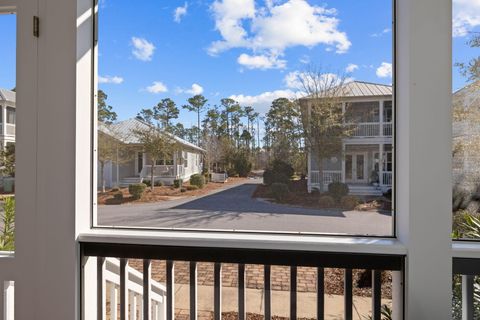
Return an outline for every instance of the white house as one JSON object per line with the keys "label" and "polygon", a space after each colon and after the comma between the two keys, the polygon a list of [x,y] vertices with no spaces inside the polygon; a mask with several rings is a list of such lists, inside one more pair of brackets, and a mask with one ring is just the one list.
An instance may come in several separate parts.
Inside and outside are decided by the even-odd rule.
{"label": "white house", "polygon": [[14,143],[15,141],[16,112],[16,92],[9,90],[0,88],[0,146],[5,147],[9,143]]}
{"label": "white house", "polygon": [[[323,183],[323,190],[327,190],[328,184],[335,181],[347,183],[351,194],[364,195],[380,195],[392,187],[393,154],[393,141],[392,137],[393,129],[392,87],[388,85],[377,84],[358,81],[344,83],[339,99],[342,104],[342,111],[344,115],[344,125],[350,127],[349,137],[344,139],[342,143],[342,153],[328,159],[323,159],[323,172],[321,177],[317,165],[318,159],[309,152],[308,159],[308,190],[319,189]],[[304,99],[308,105],[308,98]]]}
{"label": "white house", "polygon": [[[128,186],[129,184],[141,182],[145,180],[150,180],[151,174],[151,166],[148,154],[143,151],[141,143],[135,134],[135,130],[149,129],[148,125],[140,120],[133,118],[110,125],[99,125],[99,135],[105,135],[118,140],[132,148],[133,156],[130,156],[127,161],[110,161],[105,164],[103,176],[105,180],[106,187],[123,186]],[[191,176],[202,172],[203,164],[203,149],[181,138],[172,135],[172,139],[180,146],[180,150],[173,155],[173,158],[157,160],[154,169],[154,179],[168,185],[172,185],[174,180],[179,179],[186,182]],[[98,181],[98,186],[102,185],[101,167],[99,164]]]}

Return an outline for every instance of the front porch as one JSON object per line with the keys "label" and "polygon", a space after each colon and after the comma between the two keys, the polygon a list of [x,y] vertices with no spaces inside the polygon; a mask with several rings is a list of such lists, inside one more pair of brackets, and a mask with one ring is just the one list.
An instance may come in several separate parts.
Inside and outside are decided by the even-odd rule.
{"label": "front porch", "polygon": [[[309,161],[310,165],[308,187],[309,192],[315,189],[324,191],[328,190],[328,185],[333,182],[340,182],[345,183],[349,186],[350,194],[355,195],[381,195],[391,189],[393,178],[392,172],[393,161],[392,144],[381,143],[377,144],[344,144],[343,149],[343,156],[337,157],[322,161],[324,170],[320,172],[314,161]],[[337,160],[341,157],[341,161]]]}

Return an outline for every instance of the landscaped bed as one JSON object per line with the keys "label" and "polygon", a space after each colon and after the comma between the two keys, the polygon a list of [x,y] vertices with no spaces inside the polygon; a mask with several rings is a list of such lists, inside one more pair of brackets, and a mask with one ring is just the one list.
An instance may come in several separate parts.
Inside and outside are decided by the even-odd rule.
{"label": "landscaped bed", "polygon": [[[172,200],[187,197],[193,197],[205,195],[227,186],[237,184],[247,179],[248,178],[237,178],[233,177],[228,179],[228,181],[224,183],[211,183],[205,184],[203,188],[199,188],[194,190],[189,190],[190,183],[184,183],[181,188],[175,188],[172,186],[156,186],[152,192],[149,186],[147,187],[140,199],[134,199],[130,193],[128,187],[117,189],[112,189],[105,192],[99,192],[97,196],[99,205],[118,205],[128,203],[148,203]],[[115,197],[115,195],[122,193],[121,200],[119,196]]]}
{"label": "landscaped bed", "polygon": [[[307,180],[303,179],[304,180],[293,180],[288,183],[288,193],[281,199],[276,199],[272,193],[271,186],[263,184],[258,185],[253,195],[256,198],[263,198],[273,202],[290,205],[309,208],[324,209],[353,209],[351,208],[347,208],[339,202],[326,203],[321,201],[321,198],[330,196],[327,192],[323,193],[315,192],[308,193],[307,188]],[[368,211],[391,210],[391,202],[387,197],[364,196],[362,197],[357,197],[358,203],[354,208],[355,210],[362,211]]]}

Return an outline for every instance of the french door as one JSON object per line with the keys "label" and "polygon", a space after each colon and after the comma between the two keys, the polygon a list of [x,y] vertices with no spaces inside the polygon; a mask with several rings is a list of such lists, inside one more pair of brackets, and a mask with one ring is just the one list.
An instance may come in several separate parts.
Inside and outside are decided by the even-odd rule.
{"label": "french door", "polygon": [[345,179],[347,183],[367,183],[367,153],[354,152],[356,153],[347,153],[345,157]]}

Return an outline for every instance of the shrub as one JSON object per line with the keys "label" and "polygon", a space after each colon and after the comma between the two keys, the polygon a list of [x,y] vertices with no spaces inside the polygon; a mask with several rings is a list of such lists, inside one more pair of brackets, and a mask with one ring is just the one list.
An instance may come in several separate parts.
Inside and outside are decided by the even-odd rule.
{"label": "shrub", "polygon": [[13,251],[15,248],[15,197],[5,197],[3,205],[3,212],[1,216],[2,227],[0,233],[0,250]]}
{"label": "shrub", "polygon": [[344,183],[338,182],[333,182],[328,185],[328,191],[331,196],[337,201],[340,201],[341,198],[347,195],[348,195],[349,191],[348,185]]}
{"label": "shrub", "polygon": [[292,179],[291,178],[294,174],[294,169],[292,165],[284,161],[280,160],[274,160],[272,163],[271,167],[274,172],[281,173],[288,177],[288,179]]}
{"label": "shrub", "polygon": [[335,206],[335,200],[332,196],[326,195],[320,197],[318,202],[321,207],[327,208],[331,208]]}
{"label": "shrub", "polygon": [[129,185],[129,192],[135,200],[137,200],[141,198],[144,192],[147,187],[147,185],[143,183],[138,183],[140,184],[133,184]]}
{"label": "shrub", "polygon": [[264,184],[270,185],[274,183],[279,183],[288,184],[291,179],[294,173],[293,167],[289,164],[283,161],[279,160],[274,160],[269,168],[266,169],[263,176]]}
{"label": "shrub", "polygon": [[238,175],[236,174],[238,174],[234,168],[228,168],[227,171],[227,175],[230,177],[234,177]]}
{"label": "shrub", "polygon": [[155,181],[154,185],[159,187],[163,186],[163,182],[161,181]]}
{"label": "shrub", "polygon": [[251,163],[246,155],[242,153],[238,153],[234,156],[236,157],[233,159],[233,164],[235,172],[241,177],[247,177],[248,175],[251,171],[252,167],[252,163]]}
{"label": "shrub", "polygon": [[359,198],[355,196],[351,195],[346,195],[341,198],[340,203],[341,207],[345,209],[351,210],[355,208],[360,202]]}
{"label": "shrub", "polygon": [[206,173],[204,174],[205,184],[208,184],[211,180],[211,175],[210,173]]}
{"label": "shrub", "polygon": [[118,192],[114,194],[113,197],[115,200],[122,201],[123,199],[123,194],[122,192]]}
{"label": "shrub", "polygon": [[183,193],[187,191],[187,189],[182,187],[182,188],[179,190]]}
{"label": "shrub", "polygon": [[186,189],[189,191],[198,190],[199,188],[198,186],[194,185],[188,185],[190,186],[186,186]]}
{"label": "shrub", "polygon": [[272,196],[278,201],[281,201],[285,199],[289,192],[288,186],[286,184],[282,183],[276,183],[278,182],[271,184],[270,188]]}
{"label": "shrub", "polygon": [[147,187],[151,187],[151,181],[149,180],[143,180],[143,182],[141,182],[147,186]]}
{"label": "shrub", "polygon": [[173,182],[174,189],[175,188],[181,188],[181,187],[183,183],[184,182],[180,179],[175,179]]}
{"label": "shrub", "polygon": [[205,183],[205,179],[203,175],[197,174],[195,174],[190,177],[190,185],[196,186],[199,188],[203,188],[203,187]]}
{"label": "shrub", "polygon": [[114,188],[113,187],[111,191],[114,192],[118,192],[119,190],[119,188],[117,187]]}

